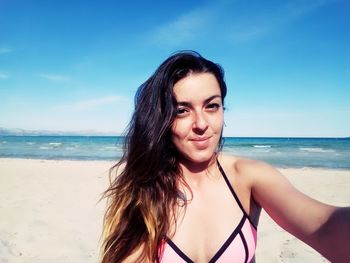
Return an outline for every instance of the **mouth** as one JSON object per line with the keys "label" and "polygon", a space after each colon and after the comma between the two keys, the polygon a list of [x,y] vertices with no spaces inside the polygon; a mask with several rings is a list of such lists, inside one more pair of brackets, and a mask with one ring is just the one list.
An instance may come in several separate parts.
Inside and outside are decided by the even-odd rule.
{"label": "mouth", "polygon": [[199,142],[208,140],[210,137],[208,136],[204,137],[195,137],[190,139],[190,141],[192,141]]}
{"label": "mouth", "polygon": [[190,140],[195,147],[199,149],[204,149],[208,147],[210,143],[210,140],[211,136],[205,136],[203,137],[195,137],[190,139]]}

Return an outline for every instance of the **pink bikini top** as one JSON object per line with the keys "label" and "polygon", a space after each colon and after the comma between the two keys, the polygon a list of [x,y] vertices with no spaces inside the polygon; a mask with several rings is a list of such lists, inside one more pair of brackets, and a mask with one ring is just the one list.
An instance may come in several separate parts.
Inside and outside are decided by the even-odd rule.
{"label": "pink bikini top", "polygon": [[[242,218],[237,226],[231,234],[220,248],[211,259],[208,263],[226,263],[230,262],[241,263],[250,262],[253,258],[255,253],[257,237],[257,230],[255,225],[254,225],[245,211],[239,199],[229,181],[219,162],[217,162],[220,171],[233,196],[243,213]],[[164,243],[163,252],[162,256],[160,258],[160,263],[194,263],[176,244],[169,239],[166,239]]]}

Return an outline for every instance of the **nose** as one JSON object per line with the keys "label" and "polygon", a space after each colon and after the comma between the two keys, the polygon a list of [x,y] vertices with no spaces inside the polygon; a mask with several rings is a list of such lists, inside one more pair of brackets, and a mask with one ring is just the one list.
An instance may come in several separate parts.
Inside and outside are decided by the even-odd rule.
{"label": "nose", "polygon": [[208,124],[207,120],[205,116],[202,112],[199,112],[195,114],[193,122],[193,128],[196,130],[200,131],[204,131],[208,128]]}

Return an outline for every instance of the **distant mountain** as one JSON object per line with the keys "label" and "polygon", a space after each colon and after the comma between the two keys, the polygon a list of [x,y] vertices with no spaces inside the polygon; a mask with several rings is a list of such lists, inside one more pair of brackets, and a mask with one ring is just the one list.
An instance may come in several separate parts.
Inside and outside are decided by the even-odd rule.
{"label": "distant mountain", "polygon": [[29,130],[18,128],[9,129],[0,127],[0,136],[118,136],[121,134],[110,132],[101,132],[92,130],[72,131],[61,131],[39,130]]}

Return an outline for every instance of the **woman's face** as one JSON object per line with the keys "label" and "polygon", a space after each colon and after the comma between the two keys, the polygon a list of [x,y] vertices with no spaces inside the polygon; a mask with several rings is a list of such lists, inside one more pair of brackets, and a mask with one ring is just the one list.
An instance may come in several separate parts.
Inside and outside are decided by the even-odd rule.
{"label": "woman's face", "polygon": [[210,73],[194,73],[178,81],[173,87],[177,105],[177,116],[172,126],[172,141],[183,158],[192,162],[201,163],[209,161],[213,156],[216,151],[221,135],[224,119],[221,93],[219,84],[214,75]]}

